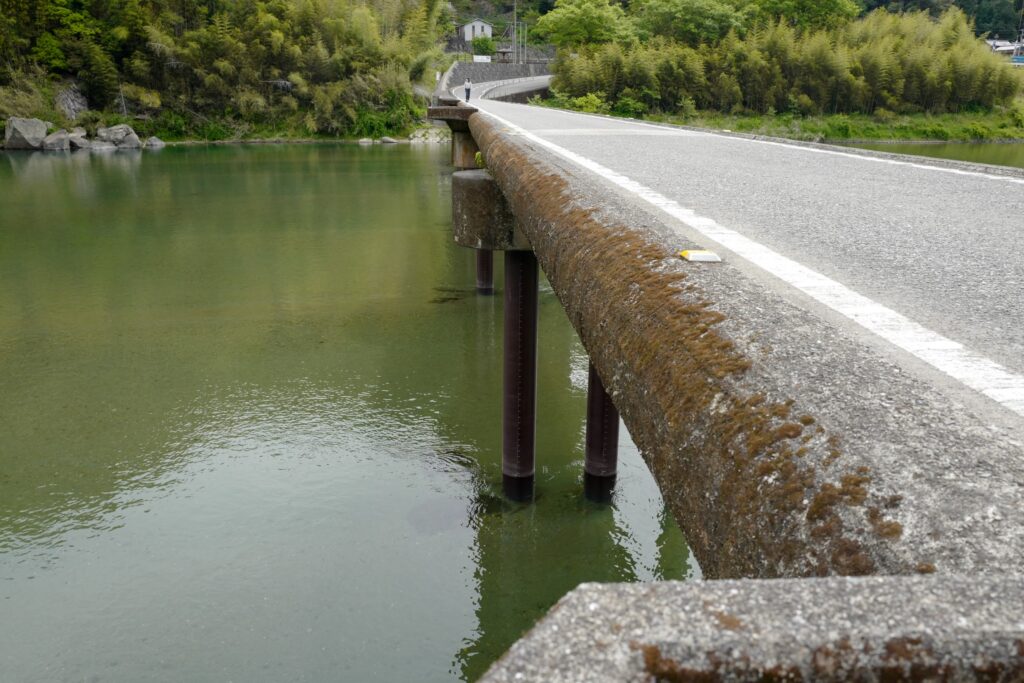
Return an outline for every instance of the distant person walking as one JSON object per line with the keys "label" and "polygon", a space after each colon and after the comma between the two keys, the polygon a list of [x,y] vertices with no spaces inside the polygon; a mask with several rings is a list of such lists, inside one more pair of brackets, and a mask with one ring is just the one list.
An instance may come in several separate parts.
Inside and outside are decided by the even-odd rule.
{"label": "distant person walking", "polygon": [[464,84],[465,92],[465,100],[468,101],[470,100],[471,86],[471,81],[467,78]]}

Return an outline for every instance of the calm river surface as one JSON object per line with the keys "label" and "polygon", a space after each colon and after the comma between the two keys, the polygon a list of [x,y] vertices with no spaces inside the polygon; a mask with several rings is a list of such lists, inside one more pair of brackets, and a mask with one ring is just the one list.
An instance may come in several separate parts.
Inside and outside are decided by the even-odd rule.
{"label": "calm river surface", "polygon": [[475,296],[471,255],[451,244],[447,147],[249,146],[165,150],[159,153],[67,156],[0,155],[0,678],[4,681],[437,681],[474,679],[564,593],[584,581],[628,581],[681,578],[699,573],[638,454],[624,434],[619,491],[612,507],[590,505],[580,499],[587,357],[549,288],[542,291],[537,502],[532,507],[507,504],[500,499],[500,297]]}

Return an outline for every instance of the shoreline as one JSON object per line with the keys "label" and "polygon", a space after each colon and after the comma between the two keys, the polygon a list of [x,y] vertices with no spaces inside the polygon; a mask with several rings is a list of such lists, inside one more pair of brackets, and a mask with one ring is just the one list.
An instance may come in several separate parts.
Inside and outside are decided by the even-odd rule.
{"label": "shoreline", "polygon": [[[263,138],[220,140],[203,140],[199,139],[164,141],[163,148],[178,147],[287,144],[306,145],[322,144],[331,145],[352,145],[366,147],[381,146],[386,147],[398,145],[435,145],[448,143],[450,138],[415,140],[407,138],[392,138],[391,142],[382,142],[378,138],[368,143],[356,139],[328,138]],[[0,153],[67,153],[92,152],[88,149],[74,150],[13,149],[7,150],[0,144]],[[100,151],[99,153],[142,151],[158,151],[162,148],[136,147],[138,148],[120,148]]]}

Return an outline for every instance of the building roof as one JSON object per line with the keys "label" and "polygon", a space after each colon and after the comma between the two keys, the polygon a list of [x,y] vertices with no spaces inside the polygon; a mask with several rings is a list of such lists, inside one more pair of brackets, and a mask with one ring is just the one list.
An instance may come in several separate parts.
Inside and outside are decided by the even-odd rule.
{"label": "building roof", "polygon": [[479,18],[474,18],[461,25],[464,26],[477,22],[483,23],[493,27],[493,24]]}

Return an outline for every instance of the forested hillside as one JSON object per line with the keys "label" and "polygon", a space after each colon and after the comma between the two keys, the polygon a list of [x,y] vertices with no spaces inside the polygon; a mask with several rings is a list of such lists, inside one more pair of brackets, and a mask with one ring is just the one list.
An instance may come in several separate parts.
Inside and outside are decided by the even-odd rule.
{"label": "forested hillside", "polygon": [[[423,100],[414,94],[417,81],[432,88],[434,72],[448,65],[439,45],[457,22],[477,15],[494,21],[500,32],[513,3],[495,0],[252,0],[0,0],[0,119],[11,115],[34,116],[69,125],[53,105],[56,93],[74,82],[87,98],[90,109],[76,124],[131,122],[140,132],[173,139],[328,135],[377,136],[407,129],[423,117]],[[1020,74],[1008,73],[975,36],[983,32],[1013,37],[1023,0],[526,0],[517,6],[530,25],[530,37],[562,46],[556,84],[572,106],[630,114],[684,114],[695,109],[768,114],[960,112],[1009,105],[1022,88]]]}
{"label": "forested hillside", "polygon": [[428,74],[430,82],[442,56],[436,45],[442,9],[438,0],[378,0],[368,3],[339,0],[83,0],[0,0],[0,115],[60,116],[51,109],[55,79],[74,79],[87,98],[91,109],[131,115],[135,126],[170,137],[221,138],[262,131],[316,134],[378,135],[408,127],[422,115],[411,85]]}

